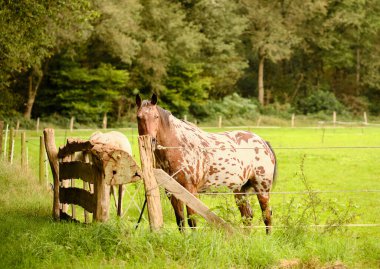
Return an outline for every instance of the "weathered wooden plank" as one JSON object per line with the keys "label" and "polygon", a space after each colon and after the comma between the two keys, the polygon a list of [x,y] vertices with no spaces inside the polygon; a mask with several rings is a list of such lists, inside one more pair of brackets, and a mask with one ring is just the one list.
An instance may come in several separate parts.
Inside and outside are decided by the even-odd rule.
{"label": "weathered wooden plank", "polygon": [[173,178],[166,173],[161,169],[153,169],[154,174],[158,184],[163,187],[178,199],[183,202],[203,217],[209,222],[216,225],[224,228],[228,230],[228,231],[232,231],[231,226],[226,223],[223,219],[219,217],[214,213],[201,201],[181,185]]}
{"label": "weathered wooden plank", "polygon": [[72,154],[78,151],[82,151],[89,150],[93,147],[93,144],[88,140],[84,140],[76,138],[68,138],[67,140],[67,144],[64,146],[59,148],[58,154],[58,158],[63,158]]}
{"label": "weathered wooden plank", "polygon": [[109,152],[107,157],[109,160],[103,160],[105,179],[106,184],[113,185],[117,185],[130,183],[135,182],[141,179],[142,173],[140,167],[136,163],[134,159],[126,152],[121,150],[116,150]]}
{"label": "weathered wooden plank", "polygon": [[93,183],[97,170],[96,166],[93,165],[89,163],[85,163],[80,161],[75,161],[71,162],[60,162],[59,165],[59,178],[60,180],[69,179],[77,179],[79,178],[87,182]]}
{"label": "weathered wooden plank", "polygon": [[91,213],[93,213],[95,209],[96,204],[95,200],[94,195],[87,191],[80,188],[70,187],[68,188],[60,188],[59,191],[59,198],[61,203],[68,204],[73,204],[78,205],[82,207],[87,211]]}
{"label": "weathered wooden plank", "polygon": [[156,231],[160,229],[163,225],[163,217],[159,188],[156,181],[153,171],[153,154],[150,136],[144,135],[146,136],[139,136],[138,140],[139,144],[140,151],[140,155],[142,166],[143,177],[147,203],[149,221],[151,230]]}

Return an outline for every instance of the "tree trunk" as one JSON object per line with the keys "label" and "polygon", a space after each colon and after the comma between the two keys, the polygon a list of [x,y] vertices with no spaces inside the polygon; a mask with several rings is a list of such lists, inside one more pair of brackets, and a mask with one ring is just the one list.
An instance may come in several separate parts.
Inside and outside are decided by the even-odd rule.
{"label": "tree trunk", "polygon": [[[37,96],[37,91],[39,87],[43,77],[44,72],[40,69],[34,68],[31,72],[28,78],[29,82],[28,91],[28,98],[25,109],[24,114],[24,118],[29,120],[31,117],[32,110],[35,100],[36,94]],[[33,85],[33,78],[34,74],[37,78],[37,80],[35,85]]]}
{"label": "tree trunk", "polygon": [[356,93],[359,97],[360,91],[360,84],[361,76],[360,78],[361,62],[361,57],[360,50],[358,47],[356,50]]}
{"label": "tree trunk", "polygon": [[265,58],[264,55],[260,54],[259,55],[259,60],[258,77],[258,99],[260,104],[264,106],[264,62]]}

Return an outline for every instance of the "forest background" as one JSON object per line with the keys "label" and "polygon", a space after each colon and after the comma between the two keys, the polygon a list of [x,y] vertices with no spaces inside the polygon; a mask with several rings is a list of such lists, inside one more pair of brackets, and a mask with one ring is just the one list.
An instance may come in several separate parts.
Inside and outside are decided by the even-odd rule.
{"label": "forest background", "polygon": [[353,117],[364,112],[380,116],[380,0],[279,0],[275,1],[257,0],[72,0],[15,1],[4,0],[0,5],[0,117],[7,120],[23,119],[25,125],[34,118],[41,117],[48,121],[64,124],[67,118],[75,117],[76,121],[84,125],[99,122],[107,114],[111,126],[119,126],[129,123],[134,115],[134,98],[138,92],[147,97],[153,92],[159,95],[161,105],[180,117],[187,115],[204,122],[218,114],[228,118],[250,118],[258,114],[271,114],[287,118],[291,113],[324,115],[333,111]]}

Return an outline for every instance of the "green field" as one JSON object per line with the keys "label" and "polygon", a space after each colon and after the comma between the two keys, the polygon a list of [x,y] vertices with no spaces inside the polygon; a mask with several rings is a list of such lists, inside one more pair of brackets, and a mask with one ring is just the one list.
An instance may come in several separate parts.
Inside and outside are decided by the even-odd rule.
{"label": "green field", "polygon": [[[249,198],[255,213],[253,227],[243,228],[232,194],[212,195],[203,194],[199,197],[218,214],[235,227],[235,232],[231,235],[210,227],[200,218],[199,229],[182,234],[177,231],[172,210],[167,198],[162,195],[165,229],[156,235],[149,232],[146,214],[139,228],[135,232],[134,227],[138,217],[138,208],[144,203],[141,182],[127,187],[134,201],[127,196],[124,201],[125,215],[119,220],[115,215],[115,210],[113,205],[109,223],[87,225],[52,221],[51,214],[52,193],[48,190],[46,182],[38,184],[38,161],[39,133],[27,131],[29,171],[24,173],[19,166],[20,141],[16,141],[16,154],[13,166],[0,162],[0,258],[1,268],[158,268],[166,267],[183,268],[282,268],[294,264],[293,268],[318,268],[342,264],[350,268],[380,268],[380,226],[360,227],[361,224],[380,224],[380,167],[378,163],[380,155],[380,128],[247,128],[271,142],[276,152],[279,164],[277,181],[271,199],[274,227],[272,235],[266,236],[255,195]],[[56,130],[56,145],[63,145],[68,136],[87,138],[95,130],[82,130],[71,133],[64,130]],[[138,161],[137,129],[121,129],[130,140]],[[223,130],[215,128],[208,131],[216,132]]]}

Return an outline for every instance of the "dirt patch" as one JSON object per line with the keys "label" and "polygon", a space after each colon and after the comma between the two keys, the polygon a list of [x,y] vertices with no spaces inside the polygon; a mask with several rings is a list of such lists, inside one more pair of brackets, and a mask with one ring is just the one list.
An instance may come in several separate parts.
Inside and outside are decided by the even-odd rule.
{"label": "dirt patch", "polygon": [[314,268],[329,269],[347,269],[348,267],[343,264],[344,263],[338,261],[331,264],[321,264],[321,262],[316,259],[315,260],[313,259],[309,261],[301,261],[300,259],[294,258],[296,259],[288,259],[280,260],[280,263],[274,268],[279,269],[310,269]]}

